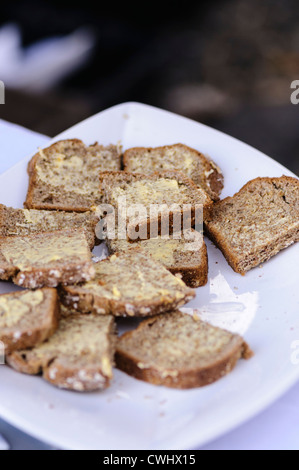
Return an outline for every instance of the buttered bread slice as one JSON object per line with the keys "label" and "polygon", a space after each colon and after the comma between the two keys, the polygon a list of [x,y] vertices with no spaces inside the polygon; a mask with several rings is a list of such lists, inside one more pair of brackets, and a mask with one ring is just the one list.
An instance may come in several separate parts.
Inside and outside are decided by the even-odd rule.
{"label": "buttered bread slice", "polygon": [[44,379],[52,384],[61,388],[80,392],[100,390],[108,387],[113,376],[112,367],[114,363],[114,357],[116,338],[114,319],[110,316],[100,316],[75,314],[73,313],[61,319],[57,331],[48,340],[32,349],[22,350],[8,355],[7,360],[8,364],[16,370],[23,373],[34,375],[42,373]]}
{"label": "buttered bread slice", "polygon": [[54,209],[68,211],[85,212],[102,202],[102,195],[99,189],[98,178],[100,172],[106,170],[119,170],[121,166],[121,148],[114,145],[103,146],[96,143],[88,147],[79,139],[60,141],[45,149],[41,150],[33,157],[28,166],[29,180],[29,187],[25,207],[29,209]]}
{"label": "buttered bread slice", "polygon": [[251,269],[268,260],[282,250],[299,241],[299,180],[292,177],[283,176],[278,178],[257,178],[247,183],[238,193],[215,204],[211,214],[210,220],[206,221],[206,233],[222,252],[230,265],[235,271],[243,275]]}
{"label": "buttered bread slice", "polygon": [[90,280],[94,277],[94,270],[91,258],[91,253],[85,236],[84,230],[68,230],[44,233],[26,236],[0,237],[0,280],[11,280],[16,284],[22,287],[33,289],[44,286],[55,287],[60,283],[69,284]]}
{"label": "buttered bread slice", "polygon": [[115,254],[104,260],[94,264],[96,274],[94,279],[87,283],[70,286],[61,286],[61,297],[64,304],[84,313],[92,312],[104,315],[110,314],[118,316],[142,317],[164,312],[183,305],[195,297],[195,291],[187,287],[181,279],[173,275],[162,265],[139,249],[134,247],[125,252]]}
{"label": "buttered bread slice", "polygon": [[180,171],[193,181],[198,186],[205,190],[213,200],[219,200],[219,196],[223,188],[223,174],[217,165],[210,159],[195,149],[181,143],[162,146],[161,147],[149,148],[137,147],[126,150],[123,157],[124,165],[124,170],[133,173],[138,173],[151,174],[156,171],[171,170],[175,169]]}
{"label": "buttered bread slice", "polygon": [[227,374],[233,369],[240,358],[249,359],[253,354],[243,338],[238,335],[213,326],[197,318],[179,311],[175,311],[163,315],[159,315],[143,321],[137,328],[122,335],[118,340],[116,355],[116,364],[119,369],[138,379],[157,385],[163,385],[168,387],[184,389],[204,386],[213,383]]}
{"label": "buttered bread slice", "polygon": [[[205,191],[197,187],[194,182],[175,169],[149,175],[123,172],[104,172],[100,174],[100,187],[103,194],[103,201],[114,208],[117,216],[117,226],[121,226],[120,217],[125,221],[128,238],[135,240],[139,238],[152,238],[151,232],[153,224],[156,223],[158,235],[164,234],[163,221],[168,219],[169,232],[174,231],[179,231],[185,222],[189,220],[189,228],[195,224],[200,224],[209,216],[213,202]],[[125,203],[126,211],[122,211]],[[134,217],[137,211],[138,215]]]}
{"label": "buttered bread slice", "polygon": [[208,259],[207,248],[202,234],[191,229],[183,234],[182,232],[174,234],[169,238],[165,239],[160,236],[144,240],[140,240],[133,243],[124,239],[119,239],[106,240],[108,247],[109,253],[125,252],[134,246],[138,246],[147,254],[153,257],[153,259],[161,263],[173,274],[179,274],[187,286],[194,288],[202,286],[206,284],[208,280]]}
{"label": "buttered bread slice", "polygon": [[16,350],[33,347],[47,339],[57,330],[60,313],[60,306],[56,289],[46,288],[40,290],[15,292],[7,294],[0,295],[0,341],[4,344],[5,354],[9,353]]}
{"label": "buttered bread slice", "polygon": [[94,211],[90,211],[82,213],[60,211],[16,209],[0,204],[0,236],[25,236],[33,234],[60,230],[69,229],[79,229],[83,227],[90,249],[93,249],[95,244],[95,229],[99,219]]}

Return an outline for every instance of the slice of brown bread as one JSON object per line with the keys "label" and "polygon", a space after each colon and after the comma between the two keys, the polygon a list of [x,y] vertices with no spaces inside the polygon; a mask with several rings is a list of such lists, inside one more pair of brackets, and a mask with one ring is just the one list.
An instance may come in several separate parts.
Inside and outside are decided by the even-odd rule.
{"label": "slice of brown bread", "polygon": [[165,239],[160,236],[153,238],[131,242],[127,240],[121,239],[106,240],[110,254],[120,252],[124,252],[136,245],[145,251],[145,253],[152,256],[156,261],[160,262],[173,274],[180,274],[182,279],[187,286],[194,288],[202,286],[206,284],[208,280],[208,258],[207,249],[202,234],[193,230],[185,232],[185,237],[182,232],[173,235],[169,238]]}
{"label": "slice of brown bread", "polygon": [[240,358],[249,359],[253,354],[248,346],[240,336],[218,328],[180,311],[176,311],[145,320],[134,330],[128,332],[121,336],[117,344],[116,357],[116,364],[119,369],[138,379],[158,385],[184,389],[204,386],[213,383],[227,374],[233,369]]}
{"label": "slice of brown bread", "polygon": [[3,343],[5,348],[5,355],[13,351],[32,347],[48,339],[57,329],[60,315],[60,305],[56,289],[45,288],[34,291],[24,291],[5,294],[0,295],[0,339]]}
{"label": "slice of brown bread", "polygon": [[266,261],[283,249],[299,240],[299,179],[283,176],[279,178],[257,178],[247,183],[238,193],[215,204],[209,221],[205,221],[207,234],[220,249],[233,269],[243,275],[248,271]]}
{"label": "slice of brown bread", "polygon": [[[190,219],[190,228],[195,222],[196,213],[201,216],[204,220],[209,217],[213,203],[205,191],[198,187],[188,178],[178,171],[174,170],[170,170],[159,173],[155,173],[151,175],[123,172],[115,172],[109,171],[100,173],[100,187],[103,194],[103,202],[112,206],[116,212],[116,217],[121,209],[120,201],[122,202],[125,197],[126,211],[125,215],[121,214],[127,225],[127,234],[129,238],[136,239],[136,232],[142,233],[141,238],[150,238],[150,225],[157,220],[158,228],[158,234],[161,235],[161,223],[165,214],[169,216],[169,226],[170,230],[179,231],[181,227],[186,227],[186,221],[188,216]],[[128,216],[128,210],[137,204],[140,205],[145,209],[145,215],[141,214],[136,218]],[[180,221],[180,227],[173,228],[175,217],[176,213],[182,218],[184,213],[185,221]],[[158,209],[158,206],[163,210],[154,215],[151,210],[153,207]],[[119,225],[119,216],[116,221]],[[141,229],[145,227],[145,232]],[[202,214],[199,213],[202,208]],[[198,224],[203,221],[197,221]]]}
{"label": "slice of brown bread", "polygon": [[110,316],[103,316],[83,315],[77,314],[60,319],[59,328],[49,340],[32,349],[22,350],[8,355],[7,360],[8,364],[19,372],[33,375],[42,373],[44,379],[57,387],[81,392],[86,391],[93,391],[107,388],[113,375],[112,370],[113,365],[116,339],[114,319]]}
{"label": "slice of brown bread", "polygon": [[78,230],[68,230],[35,234],[36,235],[5,237],[0,238],[0,280],[7,280],[12,278],[13,282],[19,286],[33,289],[44,286],[55,287],[60,283],[67,284],[71,284],[92,279],[94,275],[94,270],[91,255],[83,229]]}
{"label": "slice of brown bread", "polygon": [[123,253],[114,254],[109,258],[94,264],[96,274],[95,279],[89,282],[72,286],[62,286],[60,292],[63,303],[83,313],[111,314],[117,316],[126,316],[137,317],[148,316],[167,311],[182,305],[195,297],[195,291],[187,287],[181,279],[173,275],[162,265],[139,249],[134,247]]}
{"label": "slice of brown bread", "polygon": [[137,147],[126,150],[123,157],[124,166],[124,170],[133,173],[138,173],[151,174],[156,171],[170,170],[175,169],[180,171],[193,181],[198,186],[204,189],[214,201],[219,200],[219,196],[223,188],[223,175],[220,169],[212,160],[196,150],[181,143],[152,148]]}
{"label": "slice of brown bread", "polygon": [[95,244],[95,229],[99,219],[94,211],[81,213],[60,211],[16,209],[0,204],[0,237],[11,236],[25,236],[38,233],[69,229],[76,229],[83,228],[90,248],[93,249]]}
{"label": "slice of brown bread", "polygon": [[68,211],[85,212],[102,202],[102,196],[99,190],[98,179],[99,172],[106,170],[119,170],[121,166],[121,150],[118,146],[112,145],[105,147],[97,143],[87,147],[81,140],[72,139],[60,141],[45,149],[41,150],[33,157],[28,166],[29,180],[29,187],[25,207],[29,209],[54,209]]}

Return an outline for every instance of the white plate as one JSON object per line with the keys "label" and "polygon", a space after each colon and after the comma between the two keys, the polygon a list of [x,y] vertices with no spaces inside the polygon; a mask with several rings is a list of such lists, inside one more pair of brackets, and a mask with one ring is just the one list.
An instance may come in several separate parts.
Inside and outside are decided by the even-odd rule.
{"label": "white plate", "polygon": [[[292,347],[294,341],[299,340],[298,243],[283,252],[261,267],[253,270],[243,277],[233,272],[217,249],[208,242],[210,274],[208,286],[198,289],[196,298],[187,306],[200,309],[204,318],[215,324],[242,334],[255,352],[255,357],[249,361],[240,361],[232,373],[216,383],[205,388],[181,391],[154,386],[136,380],[116,370],[111,388],[101,393],[81,394],[58,390],[39,378],[19,374],[4,366],[0,366],[0,415],[16,426],[37,437],[61,448],[79,449],[186,449],[198,447],[239,425],[268,406],[292,386],[299,377],[299,367],[293,364],[291,358],[297,353]],[[91,144],[96,140],[104,144],[121,142],[125,149],[132,146],[154,146],[182,142],[211,155],[224,171],[225,185],[223,196],[232,195],[247,181],[258,176],[271,176],[292,175],[289,171],[273,160],[247,145],[208,127],[162,110],[136,103],[125,103],[104,111],[64,132],[52,140],[78,137]],[[27,186],[26,164],[30,156],[0,177],[0,202],[22,208]],[[10,283],[0,283],[0,293],[13,289]]]}

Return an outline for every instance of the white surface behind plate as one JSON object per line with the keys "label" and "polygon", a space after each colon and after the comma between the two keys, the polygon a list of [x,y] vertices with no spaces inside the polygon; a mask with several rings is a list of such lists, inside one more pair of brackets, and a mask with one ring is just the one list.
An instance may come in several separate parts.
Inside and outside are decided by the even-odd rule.
{"label": "white surface behind plate", "polygon": [[[210,269],[209,283],[206,287],[198,289],[197,297],[189,306],[200,309],[202,316],[213,323],[243,334],[255,352],[255,357],[248,362],[240,361],[234,372],[222,380],[208,387],[186,391],[178,391],[142,383],[116,370],[112,387],[104,392],[84,395],[57,390],[38,378],[21,375],[5,367],[0,367],[0,415],[39,438],[63,448],[124,449],[185,449],[201,445],[238,425],[270,404],[299,378],[299,368],[291,363],[292,341],[299,339],[298,297],[298,245],[292,247],[277,256],[263,266],[242,277],[232,271],[219,251],[208,242]],[[115,143],[120,140],[125,148],[138,145],[153,146],[181,141],[211,155],[224,171],[226,180],[223,196],[232,194],[251,178],[258,176],[278,176],[291,173],[280,165],[252,148],[205,126],[157,109],[134,103],[129,103],[115,107],[89,119],[62,134],[57,138],[81,138],[86,142]],[[7,204],[21,207],[27,187],[26,166],[22,163],[0,177],[0,200]]]}

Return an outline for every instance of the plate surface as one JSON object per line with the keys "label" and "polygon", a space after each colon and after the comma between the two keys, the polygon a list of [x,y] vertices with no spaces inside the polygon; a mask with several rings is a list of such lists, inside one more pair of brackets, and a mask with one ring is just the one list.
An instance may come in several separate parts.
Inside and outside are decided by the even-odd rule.
{"label": "plate surface", "polygon": [[[298,289],[299,267],[298,260],[299,248],[297,244],[282,252],[263,266],[253,270],[243,277],[233,272],[219,251],[207,240],[209,256],[209,281],[207,286],[197,290],[197,296],[187,307],[199,309],[202,317],[214,324],[242,334],[255,352],[255,357],[249,361],[241,361],[229,376],[206,388],[181,391],[154,386],[136,380],[117,370],[111,387],[103,392],[82,395],[56,389],[39,378],[19,374],[5,366],[0,366],[0,416],[25,431],[60,448],[75,449],[194,449],[208,442],[249,419],[268,406],[292,386],[299,379],[299,366],[294,364],[295,341],[299,340],[299,293]],[[208,127],[171,113],[137,103],[125,103],[101,112],[57,136],[52,142],[64,138],[80,138],[90,145],[96,140],[104,144],[121,142],[125,149],[134,146],[156,146],[182,142],[211,156],[224,172],[225,186],[222,196],[233,195],[249,180],[258,176],[279,176],[292,173],[265,155],[243,143]],[[28,184],[26,166],[29,156],[0,177],[0,202],[15,207],[22,207]],[[16,289],[11,284],[1,282],[0,293]]]}

